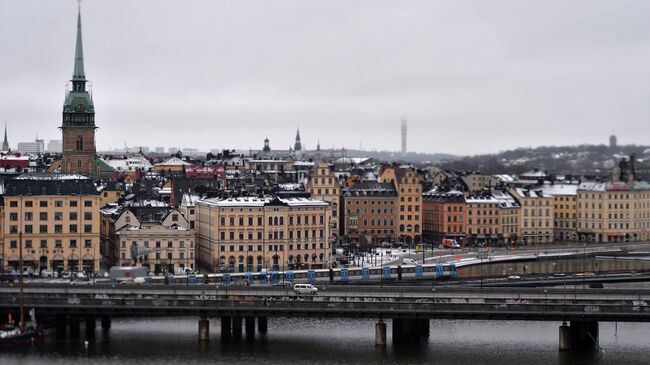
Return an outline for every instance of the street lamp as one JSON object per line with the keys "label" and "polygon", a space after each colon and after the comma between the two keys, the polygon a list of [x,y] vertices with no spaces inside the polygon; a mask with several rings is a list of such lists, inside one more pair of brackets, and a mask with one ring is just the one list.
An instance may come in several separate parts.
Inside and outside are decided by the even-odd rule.
{"label": "street lamp", "polygon": [[583,242],[583,290],[585,289],[586,281],[586,242]]}

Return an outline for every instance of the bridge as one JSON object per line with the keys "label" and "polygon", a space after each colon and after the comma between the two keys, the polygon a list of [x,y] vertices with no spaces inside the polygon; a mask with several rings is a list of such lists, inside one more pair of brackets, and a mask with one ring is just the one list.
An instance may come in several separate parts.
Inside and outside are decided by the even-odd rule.
{"label": "bridge", "polygon": [[[380,346],[386,343],[386,320],[391,320],[393,341],[428,338],[430,319],[523,320],[564,322],[560,328],[560,348],[592,346],[598,342],[598,322],[650,322],[650,290],[610,289],[503,288],[425,287],[321,286],[317,295],[298,295],[288,288],[264,286],[256,287],[228,287],[213,285],[93,285],[83,286],[34,284],[25,287],[25,307],[35,309],[39,316],[55,316],[58,330],[65,330],[66,322],[73,332],[81,319],[85,320],[87,326],[94,326],[96,317],[101,317],[103,327],[110,327],[110,316],[195,316],[199,318],[199,338],[206,341],[209,337],[209,318],[220,317],[222,338],[242,337],[242,321],[249,336],[255,332],[255,319],[259,332],[267,332],[267,317],[348,317],[377,319],[376,341]],[[5,285],[0,287],[0,311],[16,311],[18,305],[18,287]]]}

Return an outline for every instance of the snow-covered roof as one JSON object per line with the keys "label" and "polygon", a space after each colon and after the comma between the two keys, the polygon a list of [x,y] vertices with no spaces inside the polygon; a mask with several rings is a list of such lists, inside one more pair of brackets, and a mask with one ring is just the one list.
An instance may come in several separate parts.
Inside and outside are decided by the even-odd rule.
{"label": "snow-covered roof", "polygon": [[549,198],[554,197],[548,193],[544,191],[542,187],[533,187],[529,189],[527,188],[518,187],[513,189],[517,192],[516,193],[521,197],[536,198]]}
{"label": "snow-covered roof", "polygon": [[511,195],[509,193],[497,190],[493,190],[492,193],[494,197],[494,198],[498,200],[501,207],[504,208],[517,208],[520,206],[519,205],[515,198]]}
{"label": "snow-covered roof", "polygon": [[296,166],[300,166],[311,167],[315,165],[315,163],[314,162],[306,161],[294,161],[293,165]]}
{"label": "snow-covered roof", "polygon": [[469,204],[476,203],[474,204],[495,203],[499,203],[500,201],[490,194],[489,196],[470,196],[465,198],[466,203]]}
{"label": "snow-covered roof", "polygon": [[[269,196],[265,197],[256,197],[253,196],[249,197],[219,198],[213,198],[200,200],[198,203],[221,207],[262,207],[272,202],[274,198]],[[277,198],[281,203],[291,206],[327,206],[330,204],[324,201],[311,198]]]}
{"label": "snow-covered roof", "polygon": [[598,192],[609,191],[620,191],[643,190],[650,190],[650,185],[646,182],[640,181],[636,181],[631,183],[621,182],[584,182],[580,184],[577,188],[577,190],[598,191]]}
{"label": "snow-covered roof", "polygon": [[120,171],[133,171],[138,168],[142,170],[149,169],[153,167],[149,161],[142,156],[138,155],[136,156],[132,156],[125,159],[100,159],[105,163],[114,169]]}
{"label": "snow-covered roof", "polygon": [[87,180],[88,178],[82,175],[78,174],[73,174],[51,173],[29,173],[27,174],[23,174],[15,178],[15,180],[54,180],[58,181],[63,180]]}
{"label": "snow-covered roof", "polygon": [[11,154],[0,154],[0,160],[10,160],[14,161],[17,160],[28,161],[30,160],[29,156],[23,155],[18,156]]}
{"label": "snow-covered roof", "polygon": [[189,207],[191,207],[195,206],[196,202],[200,200],[200,196],[196,194],[186,193],[183,194],[181,205]]}
{"label": "snow-covered roof", "polygon": [[563,195],[561,196],[571,195],[575,196],[577,194],[578,184],[545,184],[541,187],[544,193],[552,196],[558,196]]}
{"label": "snow-covered roof", "polygon": [[343,157],[334,161],[335,164],[360,164],[368,161],[372,158],[366,157]]}
{"label": "snow-covered roof", "polygon": [[283,184],[278,184],[278,186],[279,190],[286,191],[291,191],[302,190],[302,185],[298,183],[285,183]]}
{"label": "snow-covered roof", "polygon": [[504,182],[510,182],[514,181],[514,178],[512,176],[505,174],[501,174],[497,175],[493,175],[496,177],[501,181]]}
{"label": "snow-covered roof", "polygon": [[167,159],[162,162],[155,164],[157,166],[192,166],[192,164],[185,161],[177,157],[172,157]]}

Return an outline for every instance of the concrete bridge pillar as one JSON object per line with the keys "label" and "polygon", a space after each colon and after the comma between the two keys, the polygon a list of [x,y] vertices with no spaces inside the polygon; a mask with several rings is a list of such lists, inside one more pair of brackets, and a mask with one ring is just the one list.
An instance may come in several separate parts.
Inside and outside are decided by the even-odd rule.
{"label": "concrete bridge pillar", "polygon": [[244,319],[240,316],[233,316],[232,319],[232,329],[233,337],[236,339],[240,339],[242,336],[242,319]]}
{"label": "concrete bridge pillar", "polygon": [[375,330],[375,342],[376,346],[386,346],[386,325],[381,319],[376,323]]}
{"label": "concrete bridge pillar", "polygon": [[222,316],[221,319],[221,336],[222,340],[231,338],[232,324],[232,317],[228,316]]}
{"label": "concrete bridge pillar", "polygon": [[245,319],[245,327],[246,337],[250,339],[250,338],[254,338],[255,330],[255,317],[250,316],[246,316]]}
{"label": "concrete bridge pillar", "polygon": [[599,326],[598,322],[594,321],[572,321],[570,324],[570,344],[572,349],[590,349],[594,347],[598,344]]}
{"label": "concrete bridge pillar", "polygon": [[80,334],[80,320],[79,316],[75,315],[70,315],[68,319],[69,328],[70,334],[73,337],[78,337]]}
{"label": "concrete bridge pillar", "polygon": [[199,331],[199,341],[208,341],[209,339],[209,321],[205,318],[201,318],[198,323],[199,327],[198,329]]}
{"label": "concrete bridge pillar", "polygon": [[101,326],[103,330],[107,330],[111,328],[111,319],[110,315],[103,315],[101,318]]}
{"label": "concrete bridge pillar", "polygon": [[258,332],[261,334],[266,334],[268,330],[268,318],[266,317],[258,317]]}
{"label": "concrete bridge pillar", "polygon": [[570,350],[571,346],[570,339],[570,327],[565,323],[563,323],[559,328],[559,348],[561,351]]}

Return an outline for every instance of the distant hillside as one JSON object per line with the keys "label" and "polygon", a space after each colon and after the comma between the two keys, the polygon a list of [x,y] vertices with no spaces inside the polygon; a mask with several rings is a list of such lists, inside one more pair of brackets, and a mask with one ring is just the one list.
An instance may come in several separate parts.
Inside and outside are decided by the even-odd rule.
{"label": "distant hillside", "polygon": [[641,171],[647,170],[650,162],[650,146],[641,146],[633,145],[617,146],[614,150],[604,145],[580,145],[578,146],[545,146],[534,148],[521,148],[505,151],[495,154],[469,156],[442,162],[441,167],[445,169],[460,170],[476,170],[489,174],[518,174],[536,168],[541,169],[553,174],[571,174],[605,176],[623,157],[635,155],[637,166]]}

